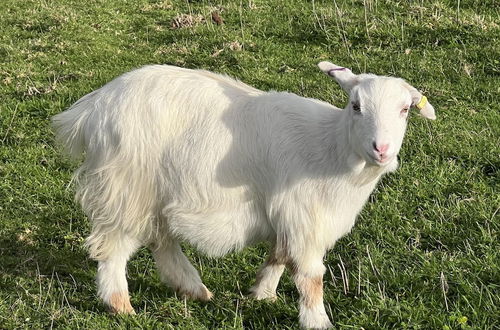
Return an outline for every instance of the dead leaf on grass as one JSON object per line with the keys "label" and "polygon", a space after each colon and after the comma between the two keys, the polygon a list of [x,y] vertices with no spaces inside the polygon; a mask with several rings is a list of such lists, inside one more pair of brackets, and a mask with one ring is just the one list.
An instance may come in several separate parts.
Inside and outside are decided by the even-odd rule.
{"label": "dead leaf on grass", "polygon": [[180,14],[175,17],[172,21],[171,25],[172,29],[178,29],[182,28],[193,27],[205,21],[205,20],[203,16],[199,14],[195,15],[185,14]]}
{"label": "dead leaf on grass", "polygon": [[225,23],[224,22],[218,11],[213,11],[211,14],[212,19],[217,25],[221,25]]}

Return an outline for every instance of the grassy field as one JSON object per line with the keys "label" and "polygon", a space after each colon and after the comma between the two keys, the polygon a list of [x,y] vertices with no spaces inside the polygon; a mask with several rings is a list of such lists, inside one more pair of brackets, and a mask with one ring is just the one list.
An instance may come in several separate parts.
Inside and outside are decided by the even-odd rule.
{"label": "grassy field", "polygon": [[[204,257],[187,246],[185,250],[216,297],[209,303],[183,301],[161,283],[149,251],[143,249],[131,260],[128,270],[131,300],[139,315],[131,317],[110,316],[97,298],[94,282],[96,263],[88,259],[82,243],[89,231],[88,221],[74,202],[69,180],[77,164],[71,163],[56,149],[49,125],[50,117],[121,73],[148,63],[165,63],[226,73],[261,89],[285,90],[344,106],[347,96],[315,67],[323,59],[360,71],[403,77],[425,92],[437,110],[438,120],[431,123],[413,114],[400,158],[401,168],[381,181],[351,234],[342,239],[326,257],[325,300],[327,310],[336,328],[395,329],[491,329],[500,327],[500,247],[499,240],[500,146],[500,18],[497,0],[411,1],[355,0],[302,1],[294,0],[189,1],[106,0],[2,0],[0,6],[0,328],[78,328],[89,329],[124,328],[202,328],[297,329],[298,294],[288,273],[282,278],[276,303],[255,301],[245,296],[265,255],[266,245],[253,247],[217,260]],[[216,24],[210,16],[213,11],[218,11],[225,24]]]}

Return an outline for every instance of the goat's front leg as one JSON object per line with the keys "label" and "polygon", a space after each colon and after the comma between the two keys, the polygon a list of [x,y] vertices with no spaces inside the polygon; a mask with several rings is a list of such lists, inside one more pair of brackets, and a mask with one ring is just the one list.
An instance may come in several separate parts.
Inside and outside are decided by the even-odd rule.
{"label": "goat's front leg", "polygon": [[269,299],[273,300],[276,299],[276,290],[285,267],[285,262],[282,258],[278,258],[276,254],[275,247],[272,247],[269,255],[267,259],[261,267],[257,274],[257,278],[256,282],[250,289],[250,297],[260,300],[265,299]]}
{"label": "goat's front leg", "polygon": [[327,329],[333,327],[326,313],[323,301],[323,275],[325,271],[325,267],[322,263],[322,256],[313,257],[309,256],[308,258],[292,258],[287,265],[293,274],[293,278],[300,296],[299,309],[299,320],[302,327],[309,329]]}

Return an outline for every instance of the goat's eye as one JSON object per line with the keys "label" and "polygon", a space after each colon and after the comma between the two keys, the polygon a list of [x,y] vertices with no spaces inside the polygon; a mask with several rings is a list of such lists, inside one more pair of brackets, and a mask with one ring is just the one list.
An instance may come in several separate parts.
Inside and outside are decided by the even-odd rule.
{"label": "goat's eye", "polygon": [[352,105],[352,107],[353,111],[357,112],[361,112],[360,104],[358,103],[353,102]]}
{"label": "goat's eye", "polygon": [[409,109],[408,107],[404,107],[400,112],[402,115],[407,114]]}

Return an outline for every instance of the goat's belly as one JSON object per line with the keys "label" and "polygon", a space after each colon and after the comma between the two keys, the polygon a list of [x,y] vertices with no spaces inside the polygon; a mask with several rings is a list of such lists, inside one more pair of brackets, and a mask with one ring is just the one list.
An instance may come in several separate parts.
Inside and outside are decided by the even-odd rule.
{"label": "goat's belly", "polygon": [[336,241],[349,233],[352,229],[355,223],[356,216],[352,215],[348,215],[350,216],[345,216],[341,218],[337,221],[335,221],[335,229],[333,237],[334,241]]}
{"label": "goat's belly", "polygon": [[188,242],[207,255],[216,257],[224,255],[234,250],[238,250],[261,241],[268,240],[272,235],[273,230],[270,226],[264,213],[250,203],[245,203],[234,208],[206,209],[193,210],[184,208],[178,206],[173,208],[165,208],[163,214],[167,223],[167,227],[170,234],[183,240]]}

